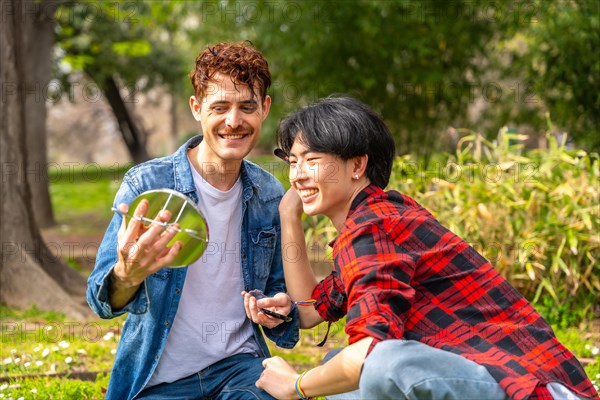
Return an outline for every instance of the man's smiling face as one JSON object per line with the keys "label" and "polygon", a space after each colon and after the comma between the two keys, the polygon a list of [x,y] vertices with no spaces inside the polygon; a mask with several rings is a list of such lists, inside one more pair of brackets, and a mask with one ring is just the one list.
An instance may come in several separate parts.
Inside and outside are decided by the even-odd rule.
{"label": "man's smiling face", "polygon": [[195,120],[201,123],[205,143],[210,150],[208,159],[203,161],[222,163],[243,159],[255,146],[260,136],[262,124],[269,112],[271,101],[270,97],[266,95],[264,103],[260,101],[260,94],[256,88],[254,96],[247,85],[234,83],[229,76],[217,73],[207,87],[205,97],[199,101],[193,96],[190,103]]}

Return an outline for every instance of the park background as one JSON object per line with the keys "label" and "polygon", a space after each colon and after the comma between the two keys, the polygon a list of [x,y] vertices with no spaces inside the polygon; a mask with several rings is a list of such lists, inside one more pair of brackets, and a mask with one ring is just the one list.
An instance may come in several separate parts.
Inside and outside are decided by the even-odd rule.
{"label": "park background", "polygon": [[[197,53],[213,42],[249,40],[266,55],[271,67],[273,106],[252,159],[288,185],[286,166],[271,155],[277,122],[290,111],[331,93],[346,93],[365,101],[384,117],[396,139],[398,155],[389,187],[413,196],[440,220],[486,256],[536,307],[552,325],[561,340],[579,357],[596,386],[600,380],[600,240],[599,236],[600,2],[592,0],[514,1],[242,1],[0,1],[1,121],[1,220],[0,309],[1,313],[0,398],[103,398],[123,320],[100,321],[91,314],[84,301],[85,278],[93,266],[98,243],[111,216],[112,199],[127,168],[149,158],[168,154],[199,131],[186,103],[193,90],[187,77]],[[293,353],[272,349],[303,369],[318,362],[329,348],[345,345],[343,323],[338,323],[325,348],[314,347],[325,334],[323,326],[302,333],[300,345]],[[305,218],[306,237],[317,274],[324,275],[331,267],[326,244],[335,232],[325,219]]]}

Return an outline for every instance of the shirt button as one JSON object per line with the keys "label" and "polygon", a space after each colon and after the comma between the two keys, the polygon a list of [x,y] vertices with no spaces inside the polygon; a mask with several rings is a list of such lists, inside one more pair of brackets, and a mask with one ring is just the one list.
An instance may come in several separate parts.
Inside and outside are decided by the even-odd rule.
{"label": "shirt button", "polygon": [[175,289],[176,294],[180,294],[181,292],[182,291],[178,288]]}
{"label": "shirt button", "polygon": [[157,360],[159,360],[159,355],[155,355],[155,360],[159,361]]}
{"label": "shirt button", "polygon": [[164,325],[167,326],[169,325],[169,321],[165,321]]}

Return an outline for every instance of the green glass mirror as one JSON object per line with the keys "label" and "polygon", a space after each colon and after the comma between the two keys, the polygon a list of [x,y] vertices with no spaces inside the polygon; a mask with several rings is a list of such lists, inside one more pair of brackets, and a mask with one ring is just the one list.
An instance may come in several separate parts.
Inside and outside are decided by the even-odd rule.
{"label": "green glass mirror", "polygon": [[174,268],[184,267],[196,261],[206,249],[208,241],[208,227],[205,219],[190,198],[178,192],[168,189],[160,189],[143,192],[135,198],[129,206],[128,214],[114,208],[111,210],[126,217],[128,223],[134,217],[132,214],[141,201],[145,199],[150,203],[145,217],[136,217],[147,227],[152,223],[158,223],[153,221],[161,210],[170,210],[172,217],[167,223],[161,223],[165,229],[177,223],[179,227],[177,233],[167,246],[171,246],[177,241],[181,241],[183,245],[173,262],[169,267]]}

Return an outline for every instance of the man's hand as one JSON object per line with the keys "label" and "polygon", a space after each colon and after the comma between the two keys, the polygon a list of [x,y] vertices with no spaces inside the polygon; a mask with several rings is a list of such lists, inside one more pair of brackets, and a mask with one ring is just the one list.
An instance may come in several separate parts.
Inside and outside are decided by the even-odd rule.
{"label": "man's hand", "polygon": [[262,364],[265,369],[261,374],[259,379],[256,383],[257,387],[266,391],[274,397],[278,399],[299,399],[295,389],[295,383],[299,376],[299,375],[290,364],[280,357],[277,356],[263,360]]}
{"label": "man's hand", "polygon": [[[142,200],[136,209],[128,225],[124,216],[118,235],[118,260],[112,272],[110,301],[113,308],[121,308],[129,302],[146,277],[168,265],[172,262],[182,246],[181,242],[177,242],[169,248],[165,247],[178,231],[169,228],[165,229],[161,224],[169,221],[171,214],[168,210],[162,210],[151,225],[147,227],[137,218],[144,217],[148,209],[149,204],[147,200]],[[119,204],[120,212],[127,213],[127,205]]]}
{"label": "man's hand", "polygon": [[300,198],[295,189],[291,188],[290,187],[281,200],[278,208],[281,216],[290,216],[301,217],[303,212],[303,204]]}
{"label": "man's hand", "polygon": [[260,307],[277,313],[286,316],[291,312],[292,302],[288,295],[284,293],[279,293],[272,297],[266,297],[258,299],[248,292],[244,291],[241,293],[244,298],[244,305],[248,318],[254,322],[268,328],[273,328],[285,321],[268,315],[261,311]]}

